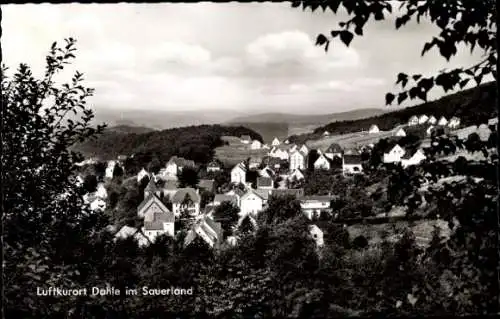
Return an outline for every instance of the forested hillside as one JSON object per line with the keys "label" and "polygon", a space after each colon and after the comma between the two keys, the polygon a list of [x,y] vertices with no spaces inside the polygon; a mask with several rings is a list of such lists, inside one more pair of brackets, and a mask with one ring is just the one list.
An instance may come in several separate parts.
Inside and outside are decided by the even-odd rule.
{"label": "forested hillside", "polygon": [[266,122],[239,122],[231,123],[230,125],[244,126],[260,134],[263,138],[265,143],[271,143],[275,136],[281,140],[285,139],[288,135],[289,129],[289,124],[284,122]]}
{"label": "forested hillside", "polygon": [[228,127],[217,125],[202,125],[177,128],[140,134],[132,133],[126,134],[112,130],[107,130],[97,138],[86,141],[75,146],[73,150],[81,152],[86,157],[96,156],[104,160],[116,158],[119,155],[130,155],[138,153],[147,153],[154,154],[161,158],[169,158],[174,155],[180,156],[194,161],[200,163],[207,163],[213,156],[215,148],[224,145],[221,137],[226,135],[233,136],[249,135],[254,139],[262,141],[262,136],[252,130],[241,126],[235,127]]}
{"label": "forested hillside", "polygon": [[372,124],[376,124],[381,130],[389,130],[393,128],[397,125],[406,123],[411,116],[424,114],[433,115],[437,118],[444,116],[448,119],[453,116],[457,116],[461,119],[461,123],[465,125],[470,125],[485,122],[490,118],[498,114],[497,103],[497,87],[496,82],[492,81],[481,85],[477,87],[446,96],[434,101],[373,117],[358,120],[333,122],[324,126],[316,128],[313,133],[292,136],[290,140],[296,142],[302,142],[309,140],[319,139],[325,130],[332,134],[342,134],[356,132],[369,129]]}

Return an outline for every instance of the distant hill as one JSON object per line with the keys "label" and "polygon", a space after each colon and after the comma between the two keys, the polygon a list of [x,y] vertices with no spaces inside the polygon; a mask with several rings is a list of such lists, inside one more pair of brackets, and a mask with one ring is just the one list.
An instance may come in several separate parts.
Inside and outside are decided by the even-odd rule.
{"label": "distant hill", "polygon": [[127,134],[131,133],[140,134],[152,132],[158,130],[150,128],[140,126],[120,125],[116,125],[118,126],[114,126],[108,127],[107,126],[106,131],[110,131],[118,133]]}
{"label": "distant hill", "polygon": [[387,112],[383,109],[373,108],[365,108],[351,111],[336,113],[309,115],[290,114],[282,113],[266,113],[244,116],[238,117],[231,120],[227,123],[287,123],[290,125],[322,125],[336,121],[340,121],[355,120],[379,115]]}
{"label": "distant hill", "polygon": [[229,125],[234,125],[246,127],[260,134],[263,138],[266,143],[270,144],[275,137],[277,137],[281,140],[285,139],[289,133],[289,123],[269,122],[236,122]]}
{"label": "distant hill", "polygon": [[481,84],[480,86],[448,95],[436,100],[418,105],[372,117],[356,120],[337,121],[317,128],[311,133],[291,136],[289,140],[300,143],[310,140],[318,140],[325,130],[332,134],[343,134],[356,132],[369,129],[372,124],[376,125],[382,130],[389,130],[400,124],[406,124],[411,116],[424,114],[429,115],[433,115],[437,118],[444,116],[449,119],[453,116],[459,117],[465,126],[481,123],[486,123],[489,118],[497,116],[498,112],[498,108],[497,83],[495,81]]}
{"label": "distant hill", "polygon": [[198,163],[205,163],[211,160],[215,153],[214,149],[225,144],[224,143],[221,136],[234,136],[239,137],[243,135],[250,135],[251,138],[263,141],[262,136],[254,131],[245,127],[239,126],[203,125],[199,126],[193,126],[143,133],[125,133],[113,130],[106,130],[96,138],[90,139],[73,147],[73,150],[81,153],[86,157],[97,157],[104,160],[115,159],[118,155],[147,154],[151,154],[156,156],[161,160],[167,160],[174,155],[181,156],[187,159],[191,159]]}

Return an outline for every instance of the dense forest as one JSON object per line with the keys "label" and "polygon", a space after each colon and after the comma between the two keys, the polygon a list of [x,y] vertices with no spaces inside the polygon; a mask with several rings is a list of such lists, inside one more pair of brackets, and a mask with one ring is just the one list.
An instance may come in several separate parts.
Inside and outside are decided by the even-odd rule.
{"label": "dense forest", "polygon": [[223,145],[222,136],[236,136],[249,135],[252,139],[263,140],[261,135],[250,129],[240,126],[201,125],[177,128],[140,134],[133,133],[127,134],[113,130],[107,130],[97,138],[91,139],[76,145],[73,149],[88,157],[95,156],[104,160],[116,158],[119,155],[130,155],[140,153],[146,153],[153,154],[161,158],[167,159],[175,155],[193,160],[198,163],[206,163],[211,160],[214,154],[214,149]]}
{"label": "dense forest", "polygon": [[367,131],[372,124],[376,125],[382,130],[389,130],[398,125],[407,123],[411,116],[424,114],[433,115],[437,118],[444,116],[448,119],[454,116],[459,117],[463,125],[475,125],[479,123],[486,123],[488,119],[497,116],[497,86],[495,80],[481,85],[477,87],[446,96],[434,101],[373,117],[358,120],[334,122],[315,129],[313,133],[291,136],[290,140],[296,143],[302,143],[308,140],[321,138],[322,134],[327,131],[331,134],[343,134],[356,132],[364,130]]}

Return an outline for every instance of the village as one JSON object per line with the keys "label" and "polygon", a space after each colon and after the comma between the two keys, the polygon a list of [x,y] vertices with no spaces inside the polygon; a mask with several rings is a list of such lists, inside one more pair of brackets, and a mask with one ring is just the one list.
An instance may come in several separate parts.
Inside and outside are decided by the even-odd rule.
{"label": "village", "polygon": [[[174,156],[167,161],[165,166],[156,173],[150,172],[143,167],[134,178],[137,184],[144,183],[144,200],[137,206],[137,215],[142,221],[142,226],[136,227],[125,225],[117,229],[115,224],[109,227],[116,239],[134,237],[141,246],[148,245],[161,235],[176,236],[180,230],[178,221],[187,219],[192,222],[182,224],[187,234],[183,243],[188,246],[197,236],[211,247],[220,248],[225,243],[233,246],[237,241],[237,236],[226,236],[221,223],[214,216],[214,211],[224,203],[229,203],[239,210],[236,228],[246,217],[256,228],[258,213],[267,208],[271,197],[291,196],[299,201],[302,212],[311,221],[310,232],[319,247],[323,245],[323,231],[313,222],[322,214],[337,217],[332,208],[332,201],[339,197],[334,194],[305,194],[302,186],[310,171],[319,172],[337,172],[342,178],[349,179],[364,173],[364,164],[379,140],[388,136],[399,139],[407,136],[406,130],[417,127],[426,134],[417,148],[405,149],[396,142],[386,145],[381,159],[384,164],[399,165],[403,168],[418,165],[427,160],[433,133],[441,129],[441,133],[463,142],[473,133],[478,134],[482,142],[487,141],[498,119],[493,119],[478,126],[461,127],[460,118],[454,117],[449,120],[442,116],[438,121],[434,116],[421,115],[411,117],[406,124],[399,125],[389,132],[382,132],[376,125],[372,125],[368,130],[357,134],[360,143],[353,144],[351,139],[349,144],[340,145],[343,135],[337,136],[339,143],[331,143],[324,147],[314,147],[315,143],[327,141],[333,137],[329,132],[325,131],[321,140],[299,145],[292,143],[287,139],[281,141],[275,137],[269,145],[244,135],[237,139],[238,149],[264,152],[265,156],[261,157],[257,156],[250,157],[231,167],[225,167],[220,159],[215,158],[201,169],[194,161]],[[107,197],[106,180],[113,179],[116,168],[122,165],[127,156],[121,155],[117,159],[106,162],[105,180],[99,183],[95,192],[84,194],[84,200],[93,212],[102,212],[106,211]],[[199,179],[197,184],[190,187],[179,187],[178,175],[189,169],[199,172],[203,170],[204,175],[223,174],[230,182],[229,188],[217,186],[213,179]],[[200,191],[207,191],[213,194],[210,201],[203,203]],[[90,159],[80,163],[81,166],[96,163]],[[78,184],[83,184],[83,177],[77,176]],[[466,152],[462,152],[464,157],[471,156]]]}

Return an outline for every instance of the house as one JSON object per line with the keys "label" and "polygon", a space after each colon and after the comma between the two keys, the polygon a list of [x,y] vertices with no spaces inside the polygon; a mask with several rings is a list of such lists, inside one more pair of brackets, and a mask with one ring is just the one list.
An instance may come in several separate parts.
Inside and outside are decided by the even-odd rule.
{"label": "house", "polygon": [[421,115],[418,120],[418,124],[424,124],[428,121],[429,117],[428,116],[424,114],[425,115]]}
{"label": "house", "polygon": [[225,193],[224,195],[236,196],[238,201],[238,207],[240,207],[240,203],[241,197],[247,192],[244,190],[239,189],[241,188],[234,188],[234,189],[230,191]]}
{"label": "house", "polygon": [[276,137],[275,137],[272,142],[271,145],[273,146],[277,146],[281,144],[278,138]]}
{"label": "house", "polygon": [[169,210],[156,194],[151,194],[138,206],[137,211],[138,216],[144,219],[144,225],[142,229],[143,234],[145,234],[151,242],[154,242],[155,238],[160,235],[165,234],[173,237],[175,234],[174,222],[175,223],[175,214]]}
{"label": "house", "polygon": [[302,188],[298,189],[273,189],[270,194],[271,196],[278,197],[291,196],[296,198],[300,198],[304,196],[304,189]]}
{"label": "house", "polygon": [[257,140],[253,140],[253,142],[251,144],[250,148],[253,150],[257,150],[262,148],[262,144],[261,142]]}
{"label": "house", "polygon": [[237,184],[241,183],[244,184],[246,183],[246,176],[247,170],[244,164],[242,163],[238,163],[231,171],[231,182]]}
{"label": "house", "polygon": [[399,162],[401,161],[401,157],[405,154],[405,150],[400,146],[397,144],[391,148],[389,152],[385,153],[384,152],[383,161],[385,163],[392,163]]}
{"label": "house", "polygon": [[272,169],[267,166],[266,167],[260,170],[259,172],[259,176],[262,177],[273,178],[275,175],[276,174]]}
{"label": "house", "polygon": [[402,128],[400,128],[400,129],[396,131],[395,136],[403,137],[406,136],[406,133],[404,129]]}
{"label": "house", "polygon": [[218,161],[214,160],[207,165],[207,172],[216,172],[221,170],[222,168],[221,164]]}
{"label": "house", "polygon": [[424,153],[421,149],[419,149],[413,152],[408,152],[404,155],[401,158],[401,162],[402,166],[406,168],[406,167],[420,164],[424,159],[425,161],[426,157]]}
{"label": "house", "polygon": [[326,130],[323,134],[323,136],[328,136],[331,134],[327,131]]}
{"label": "house", "polygon": [[280,148],[276,148],[270,151],[269,156],[276,158],[278,158],[282,160],[289,160],[289,153],[286,151]]}
{"label": "house", "polygon": [[107,162],[107,166],[105,172],[105,177],[111,179],[113,178],[114,172],[115,167],[117,163],[115,163],[117,162],[112,160]]}
{"label": "house", "polygon": [[380,131],[377,125],[374,124],[370,126],[368,133],[372,134],[375,133],[379,133]]}
{"label": "house", "polygon": [[241,143],[246,144],[250,144],[250,143],[252,140],[250,136],[248,135],[244,135],[240,137],[240,139]]}
{"label": "house", "polygon": [[317,170],[323,169],[324,170],[329,170],[331,167],[330,161],[328,160],[329,159],[322,154],[321,154],[314,163],[314,169]]}
{"label": "house", "polygon": [[252,169],[258,168],[262,163],[263,159],[260,157],[251,157],[248,164],[249,168]]}
{"label": "house", "polygon": [[134,239],[138,244],[140,246],[146,246],[150,244],[151,243],[147,237],[139,230],[133,227],[127,226],[123,226],[114,236],[114,240],[124,240],[130,237],[134,238]]}
{"label": "house", "polygon": [[299,151],[303,152],[302,153],[307,155],[309,152],[309,151],[308,147],[304,144],[300,147]]}
{"label": "house", "polygon": [[361,156],[359,155],[346,155],[343,157],[342,166],[343,173],[344,175],[349,174],[357,174],[362,173],[363,169],[362,165]]}
{"label": "house", "polygon": [[214,180],[202,179],[200,179],[198,184],[198,188],[209,192],[214,192],[215,189],[214,184],[215,186]]}
{"label": "house", "polygon": [[149,174],[143,167],[140,172],[137,175],[137,182],[139,183],[143,178],[147,176],[149,177]]}
{"label": "house", "polygon": [[250,214],[256,214],[262,210],[264,206],[264,202],[265,198],[262,193],[254,190],[249,190],[240,198],[240,213],[242,216]]}
{"label": "house", "polygon": [[258,177],[256,183],[257,189],[272,189],[274,188],[274,184],[272,179],[267,177]]}
{"label": "house", "polygon": [[172,204],[173,212],[176,216],[180,216],[182,211],[187,211],[188,214],[192,216],[198,216],[200,212],[200,206],[201,198],[198,191],[192,188],[181,188],[176,191],[171,200]]}
{"label": "house", "polygon": [[448,127],[454,129],[459,127],[460,125],[460,119],[457,117],[452,117],[448,123]]}
{"label": "house", "polygon": [[290,144],[290,142],[287,138],[284,142],[284,144],[288,144],[286,145]]}
{"label": "house", "polygon": [[198,220],[192,227],[188,232],[184,240],[184,246],[188,246],[198,237],[200,238],[212,248],[219,249],[221,244],[223,241],[223,235],[222,226],[220,222],[215,222],[211,217],[205,217]]}
{"label": "house", "polygon": [[419,123],[419,119],[418,117],[414,115],[413,117],[412,115],[408,121],[408,126],[413,126],[418,124]]}
{"label": "house", "polygon": [[303,180],[305,177],[301,169],[294,169],[288,176],[288,180],[291,180],[289,181],[296,179],[294,180],[300,181],[298,180]]}
{"label": "house", "polygon": [[181,157],[173,156],[172,156],[166,165],[166,169],[165,171],[166,175],[173,176],[177,176],[178,173],[185,167],[195,167],[195,163],[191,160],[187,160]]}
{"label": "house", "polygon": [[443,115],[439,120],[437,124],[441,126],[446,126],[448,123],[448,121]]}
{"label": "house", "polygon": [[427,128],[426,133],[429,137],[430,136],[432,135],[432,132],[435,127],[434,125],[431,125]]}
{"label": "house", "polygon": [[290,163],[289,166],[290,170],[305,169],[306,167],[306,155],[300,151],[296,150],[291,153],[291,154],[289,158]]}
{"label": "house", "polygon": [[214,198],[213,203],[214,206],[218,206],[223,202],[230,202],[237,206],[239,206],[239,199],[237,195],[236,194],[234,195],[216,194]]}
{"label": "house", "polygon": [[431,115],[427,121],[428,125],[429,124],[435,125],[437,122],[437,121],[436,117],[432,115],[432,117]]}
{"label": "house", "polygon": [[291,144],[289,150],[288,149],[289,153],[292,153],[297,150],[297,145],[295,144]]}
{"label": "house", "polygon": [[341,158],[342,156],[343,150],[340,145],[336,143],[333,143],[325,150],[324,155],[328,158],[332,160],[335,158],[333,157],[337,157]]}
{"label": "house", "polygon": [[312,238],[315,242],[317,246],[318,247],[322,247],[324,244],[324,236],[323,232],[318,226],[313,224],[314,225],[309,225],[309,233]]}
{"label": "house", "polygon": [[299,198],[302,211],[309,219],[319,216],[320,212],[330,210],[330,203],[334,198],[331,196],[320,196],[316,195],[314,196],[304,196]]}

